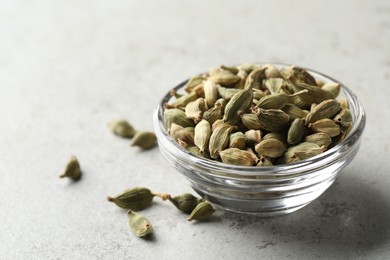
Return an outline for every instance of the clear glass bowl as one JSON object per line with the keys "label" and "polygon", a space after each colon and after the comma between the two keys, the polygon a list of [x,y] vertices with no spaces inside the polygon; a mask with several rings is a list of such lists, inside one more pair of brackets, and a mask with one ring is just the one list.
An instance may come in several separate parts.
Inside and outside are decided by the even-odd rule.
{"label": "clear glass bowl", "polygon": [[[252,213],[264,216],[272,216],[290,213],[303,207],[317,198],[332,184],[342,169],[348,165],[358,152],[363,131],[365,126],[366,118],[364,110],[357,98],[347,87],[340,83],[341,87],[340,96],[344,96],[349,102],[350,109],[353,116],[353,128],[344,140],[339,144],[321,154],[311,158],[294,163],[269,167],[237,166],[196,157],[175,142],[168,133],[163,114],[164,110],[164,104],[170,100],[171,96],[168,92],[162,99],[153,116],[154,128],[158,141],[160,151],[175,169],[187,178],[196,192],[218,207],[226,210],[244,213]],[[325,82],[339,82],[329,77],[306,68],[316,78]],[[175,87],[176,91],[182,88],[187,81]],[[278,68],[291,66],[282,64],[273,64]]]}

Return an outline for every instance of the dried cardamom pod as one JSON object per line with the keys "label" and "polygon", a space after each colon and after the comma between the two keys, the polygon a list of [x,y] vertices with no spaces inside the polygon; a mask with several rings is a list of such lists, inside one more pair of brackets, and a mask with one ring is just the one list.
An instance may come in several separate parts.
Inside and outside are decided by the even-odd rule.
{"label": "dried cardamom pod", "polygon": [[253,93],[251,88],[247,88],[240,91],[233,96],[227,104],[225,108],[223,119],[224,122],[230,124],[236,124],[239,120],[239,113],[244,113],[249,110],[252,104],[253,97]]}
{"label": "dried cardamom pod", "polygon": [[236,148],[229,148],[219,152],[222,162],[229,164],[247,166],[252,166],[256,162],[253,157],[251,153],[245,150],[243,150]]}
{"label": "dried cardamom pod", "polygon": [[289,103],[288,102],[282,109],[285,113],[289,115],[292,120],[296,119],[297,118],[305,118],[308,113],[302,109],[293,104]]}
{"label": "dried cardamom pod", "polygon": [[[294,85],[294,90],[297,92],[302,90],[306,90],[308,91],[299,95],[299,99],[303,101],[306,105],[311,105],[312,103],[316,103],[318,104],[325,100],[330,99],[332,99],[333,95],[327,91],[324,90],[319,87],[303,83],[298,83]],[[296,105],[298,104],[293,103]]]}
{"label": "dried cardamom pod", "polygon": [[186,149],[188,151],[192,154],[198,157],[206,158],[209,159],[211,158],[208,152],[206,151],[205,150],[202,154],[197,146],[187,146]]}
{"label": "dried cardamom pod", "polygon": [[333,82],[328,82],[321,86],[321,90],[322,89],[330,93],[331,94],[333,99],[334,99],[339,95],[340,91],[341,88],[339,83]]}
{"label": "dried cardamom pod", "polygon": [[284,111],[276,109],[260,109],[257,114],[262,129],[266,130],[270,132],[280,132],[284,131],[287,127],[290,119],[289,115],[284,112]]}
{"label": "dried cardamom pod", "polygon": [[198,198],[189,193],[185,193],[174,197],[170,197],[168,198],[169,200],[176,208],[185,213],[191,213],[199,203],[203,202],[204,200],[200,198]]}
{"label": "dried cardamom pod", "polygon": [[307,115],[305,120],[307,125],[310,123],[317,121],[321,119],[333,117],[335,115],[341,110],[340,105],[336,100],[332,99],[328,99],[323,101],[314,107]]}
{"label": "dried cardamom pod", "polygon": [[251,73],[254,69],[259,68],[260,68],[260,66],[255,64],[249,63],[245,63],[238,66],[239,71],[240,70],[244,70],[247,73]]}
{"label": "dried cardamom pod", "polygon": [[[253,93],[253,99],[255,100],[259,100],[265,96],[267,95],[264,93],[265,92],[259,89],[252,89]],[[252,102],[255,103],[257,102]]]}
{"label": "dried cardamom pod", "polygon": [[288,145],[287,139],[283,134],[277,133],[267,133],[267,134],[263,136],[263,140],[274,139],[276,139],[283,143],[285,146],[286,148]]}
{"label": "dried cardamom pod", "polygon": [[221,106],[215,106],[210,109],[204,112],[203,115],[203,119],[209,122],[211,126],[216,120],[221,119],[222,119],[222,111],[223,107]]}
{"label": "dried cardamom pod", "polygon": [[181,126],[174,123],[172,123],[169,129],[169,133],[172,138],[173,138],[176,142],[178,138],[178,134],[180,130],[184,129],[185,128]]}
{"label": "dried cardamom pod", "polygon": [[245,87],[246,89],[250,88],[255,89],[262,89],[262,82],[264,78],[265,80],[265,72],[267,68],[262,67],[258,67],[256,68],[250,72],[246,80]]}
{"label": "dried cardamom pod", "polygon": [[245,135],[241,132],[238,132],[230,134],[229,139],[229,148],[237,148],[242,150],[246,148],[246,139]]}
{"label": "dried cardamom pod", "polygon": [[171,124],[174,123],[183,127],[194,126],[194,122],[190,119],[186,117],[186,115],[184,111],[180,109],[172,108],[174,109],[165,109],[164,112],[164,116],[168,124],[168,126],[169,128]]}
{"label": "dried cardamom pod", "polygon": [[297,144],[301,141],[304,136],[305,132],[305,121],[306,120],[297,118],[292,123],[288,131],[287,138],[287,142],[292,145]]}
{"label": "dried cardamom pod", "polygon": [[262,83],[265,88],[268,89],[271,94],[275,94],[280,93],[280,90],[284,84],[284,80],[281,78],[266,78],[268,79],[264,79]]}
{"label": "dried cardamom pod", "polygon": [[185,108],[185,113],[186,117],[192,119],[195,123],[199,122],[202,118],[202,115],[205,110],[206,112],[207,107],[206,102],[203,98],[199,98],[187,104]]}
{"label": "dried cardamom pod", "polygon": [[149,149],[153,147],[157,144],[157,139],[154,133],[150,132],[137,132],[134,136],[131,143],[131,146],[137,146],[143,149]]}
{"label": "dried cardamom pod", "polygon": [[191,93],[186,94],[175,100],[175,102],[171,104],[168,103],[166,104],[165,105],[166,108],[179,108],[184,107],[189,103],[196,100],[198,97],[197,93],[193,92],[189,92]]}
{"label": "dried cardamom pod", "polygon": [[107,200],[114,203],[119,207],[126,209],[129,209],[137,211],[144,209],[150,206],[155,195],[148,189],[143,187],[136,187],[134,188],[125,190],[114,197],[107,196]]}
{"label": "dried cardamom pod", "polygon": [[276,139],[272,138],[272,139],[263,140],[255,146],[255,151],[260,155],[272,158],[276,158],[282,156],[286,149],[285,145],[283,143]]}
{"label": "dried cardamom pod", "polygon": [[343,97],[342,97],[338,99],[339,104],[340,102],[340,107],[343,109],[349,109],[349,104],[347,99]]}
{"label": "dried cardamom pod", "polygon": [[188,93],[192,92],[194,88],[203,82],[204,78],[202,75],[197,75],[195,76],[190,78],[187,83],[183,86],[183,89]]}
{"label": "dried cardamom pod", "polygon": [[142,238],[152,234],[153,230],[153,228],[150,222],[144,217],[138,213],[135,212],[131,210],[127,211],[128,217],[128,224],[132,232],[137,236]]}
{"label": "dried cardamom pod", "polygon": [[218,124],[212,132],[210,137],[209,144],[209,150],[211,158],[215,158],[214,159],[218,158],[219,154],[219,152],[223,150],[228,146],[230,133],[233,131],[234,127],[230,125],[226,124],[222,122],[222,123]]}
{"label": "dried cardamom pod", "polygon": [[311,85],[316,86],[316,81],[313,76],[304,69],[299,67],[294,66],[286,69],[281,69],[280,74],[286,79],[291,81],[295,84],[299,83],[303,83]]}
{"label": "dried cardamom pod", "polygon": [[329,119],[325,118],[327,119],[321,119],[313,123],[309,124],[309,128],[310,127],[317,133],[324,133],[331,137],[334,137],[340,134],[340,126],[333,121],[334,120]]}
{"label": "dried cardamom pod", "polygon": [[239,70],[237,67],[229,66],[222,65],[221,64],[220,69],[229,71],[230,72],[233,74],[237,74]]}
{"label": "dried cardamom pod", "polygon": [[116,135],[127,138],[132,138],[136,132],[132,125],[128,123],[129,122],[123,119],[118,119],[120,120],[116,120],[109,123],[109,126],[113,133]]}
{"label": "dried cardamom pod", "polygon": [[200,153],[204,153],[207,148],[209,144],[209,140],[211,135],[211,127],[208,121],[207,121],[203,119],[195,126],[195,131],[194,142],[197,147],[199,147],[200,151]]}
{"label": "dried cardamom pod", "polygon": [[291,146],[288,150],[288,152],[290,152],[294,154],[300,158],[302,160],[315,156],[323,152],[326,149],[323,147],[321,147],[314,143],[307,142],[303,142],[295,146]]}
{"label": "dried cardamom pod", "polygon": [[332,142],[332,140],[327,134],[323,133],[314,133],[314,134],[306,136],[304,140],[305,142],[309,142],[317,144],[318,146],[323,147],[326,149],[328,148],[328,147]]}
{"label": "dried cardamom pod", "polygon": [[241,90],[239,89],[234,88],[230,88],[219,86],[217,86],[218,95],[222,97],[223,99],[228,100],[229,100],[236,94]]}
{"label": "dried cardamom pod", "polygon": [[203,201],[205,202],[200,202],[191,213],[188,219],[186,220],[190,221],[195,220],[199,221],[203,221],[211,217],[211,216],[215,211],[211,204],[209,202]]}
{"label": "dried cardamom pod", "polygon": [[262,134],[261,130],[257,130],[251,129],[247,131],[244,134],[246,138],[246,142],[248,146],[252,147],[258,143],[262,140]]}
{"label": "dried cardamom pod", "polygon": [[218,91],[217,85],[213,82],[209,80],[204,83],[204,90],[205,100],[207,104],[208,108],[209,107],[215,106],[214,105],[219,96]]}
{"label": "dried cardamom pod", "polygon": [[256,166],[273,166],[273,164],[270,158],[268,158],[264,156],[260,156],[259,161]]}
{"label": "dried cardamom pod", "polygon": [[259,157],[256,155],[252,149],[253,148],[248,148],[250,147],[246,148],[246,150],[251,156],[254,162],[254,165],[257,165],[259,161]]}
{"label": "dried cardamom pod", "polygon": [[81,177],[81,172],[80,165],[77,158],[75,156],[71,156],[71,157],[66,166],[63,172],[59,177],[61,178],[68,177],[74,180],[79,180]]}
{"label": "dried cardamom pod", "polygon": [[270,64],[267,64],[263,67],[266,67],[265,74],[265,75],[267,79],[272,78],[280,78],[281,76],[281,75],[279,71],[275,66]]}
{"label": "dried cardamom pod", "polygon": [[215,71],[211,76],[210,74],[209,80],[210,80],[215,83],[218,84],[225,86],[229,86],[232,85],[240,80],[240,77],[234,74],[227,70],[217,70],[219,71]]}
{"label": "dried cardamom pod", "polygon": [[176,132],[175,137],[174,136],[176,142],[180,145],[185,148],[189,146],[193,146],[194,144],[194,133],[195,131],[193,127],[186,127]]}
{"label": "dried cardamom pod", "polygon": [[287,164],[297,162],[301,160],[296,154],[291,151],[287,150],[282,156],[278,158],[277,163],[279,165],[283,164]]}
{"label": "dried cardamom pod", "polygon": [[352,124],[353,120],[352,115],[349,109],[342,109],[339,114],[338,114],[334,117],[334,121],[335,121],[341,125],[343,127],[350,127]]}
{"label": "dried cardamom pod", "polygon": [[261,125],[258,118],[256,114],[250,113],[245,113],[247,114],[242,114],[240,115],[242,123],[249,129],[259,130],[261,129]]}

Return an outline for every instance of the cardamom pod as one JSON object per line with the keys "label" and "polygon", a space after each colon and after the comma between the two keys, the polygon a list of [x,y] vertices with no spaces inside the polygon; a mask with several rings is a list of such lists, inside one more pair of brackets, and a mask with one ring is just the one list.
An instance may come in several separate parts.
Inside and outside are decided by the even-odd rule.
{"label": "cardamom pod", "polygon": [[218,158],[219,154],[219,152],[223,150],[228,146],[230,133],[233,131],[234,127],[230,125],[226,124],[222,122],[222,123],[218,124],[212,132],[210,137],[209,144],[209,150],[211,158],[215,158],[214,159]]}
{"label": "cardamom pod", "polygon": [[272,158],[276,158],[282,156],[286,149],[285,145],[283,143],[276,139],[272,138],[272,139],[263,140],[255,146],[255,151],[256,151],[258,155],[260,155]]}
{"label": "cardamom pod", "polygon": [[246,139],[245,135],[241,132],[238,132],[230,134],[229,139],[229,148],[237,148],[242,150],[246,148]]}
{"label": "cardamom pod", "polygon": [[224,122],[230,124],[236,124],[239,120],[239,113],[244,113],[248,111],[252,104],[253,96],[253,92],[251,88],[247,88],[240,91],[234,95],[226,105],[224,114],[223,119]]}
{"label": "cardamom pod", "polygon": [[243,150],[236,148],[228,148],[219,152],[222,162],[229,164],[247,166],[252,166],[256,162],[253,157],[251,153],[245,150]]}
{"label": "cardamom pod", "polygon": [[326,91],[331,94],[333,99],[334,99],[339,95],[340,91],[341,88],[339,83],[333,82],[328,82],[321,86],[321,90],[322,89]]}
{"label": "cardamom pod", "polygon": [[343,97],[340,97],[338,100],[339,104],[340,102],[340,107],[343,109],[349,109],[349,104],[347,99]]}
{"label": "cardamom pod", "polygon": [[329,119],[325,118],[327,119],[321,119],[313,123],[310,123],[309,126],[310,127],[317,133],[324,133],[331,137],[334,137],[339,135],[340,133],[340,126],[333,121],[334,120]]}
{"label": "cardamom pod", "polygon": [[190,221],[195,220],[199,221],[203,221],[211,217],[211,216],[215,211],[212,205],[208,202],[204,201],[205,202],[200,202],[191,213],[188,219],[186,220]]}
{"label": "cardamom pod", "polygon": [[245,63],[238,66],[239,71],[240,70],[244,70],[246,73],[250,73],[255,69],[260,68],[260,66],[255,64],[249,63]]}
{"label": "cardamom pod", "polygon": [[283,93],[274,93],[276,94],[267,95],[262,98],[257,102],[256,106],[257,106],[264,109],[282,109],[287,103],[289,99],[289,96]]}
{"label": "cardamom pod", "polygon": [[266,67],[265,74],[265,75],[267,79],[272,78],[280,78],[281,76],[281,75],[279,71],[275,66],[270,64],[267,64],[263,67]]}
{"label": "cardamom pod", "polygon": [[223,107],[221,106],[215,106],[211,108],[203,113],[203,119],[209,122],[211,126],[216,120],[221,119],[222,119],[222,111]]}
{"label": "cardamom pod", "polygon": [[107,196],[107,200],[114,203],[119,207],[126,209],[129,209],[137,211],[142,210],[150,206],[152,202],[154,195],[149,189],[142,187],[136,187],[134,188],[125,190],[114,197]]}
{"label": "cardamom pod", "polygon": [[247,131],[244,134],[246,138],[246,142],[248,146],[252,147],[257,144],[262,140],[262,134],[261,130],[257,130],[251,129]]}
{"label": "cardamom pod", "polygon": [[308,91],[299,95],[299,99],[303,101],[306,105],[311,105],[312,103],[316,103],[318,104],[325,100],[330,99],[332,99],[333,95],[327,91],[324,90],[317,86],[313,86],[305,83],[296,83],[294,86],[294,90],[297,92],[302,90],[306,90]]}
{"label": "cardamom pod", "polygon": [[218,91],[217,85],[213,82],[209,80],[207,80],[204,84],[204,90],[205,100],[207,104],[208,108],[209,107],[215,106],[214,105],[219,96]]}
{"label": "cardamom pod", "polygon": [[349,109],[342,109],[339,114],[338,114],[334,117],[334,121],[335,121],[341,125],[343,127],[348,127],[352,125],[353,120],[352,115]]}
{"label": "cardamom pod", "polygon": [[315,156],[321,153],[325,150],[325,147],[321,147],[314,143],[307,142],[303,142],[295,146],[291,146],[288,150],[288,152],[290,152],[294,154],[300,158],[302,160]]}
{"label": "cardamom pod", "polygon": [[188,151],[195,156],[209,159],[211,158],[208,152],[206,151],[205,150],[202,154],[197,146],[187,146],[186,149]]}
{"label": "cardamom pod", "polygon": [[118,119],[120,120],[116,120],[109,123],[109,126],[113,133],[116,135],[127,138],[132,138],[136,132],[132,125],[129,124],[128,121],[127,121],[123,119]]}
{"label": "cardamom pod", "polygon": [[80,165],[77,158],[75,156],[71,156],[71,157],[66,166],[63,172],[59,177],[61,178],[68,177],[74,180],[79,180],[81,177],[81,172]]}
{"label": "cardamom pod", "polygon": [[341,110],[340,105],[336,100],[332,99],[328,99],[323,101],[314,107],[307,115],[305,120],[307,125],[310,123],[317,121],[321,119],[333,117],[335,115]]}
{"label": "cardamom pod", "polygon": [[206,102],[203,98],[199,98],[187,104],[185,108],[185,113],[186,117],[192,119],[195,123],[199,122],[202,118],[202,115],[205,110],[206,112],[207,107]]}
{"label": "cardamom pod", "polygon": [[288,131],[287,138],[287,142],[292,145],[297,144],[301,141],[305,134],[305,121],[306,120],[297,118],[292,123]]}
{"label": "cardamom pod", "polygon": [[186,127],[176,132],[175,136],[174,137],[175,141],[180,145],[185,148],[189,146],[193,146],[194,144],[194,133],[195,131],[193,127]]}
{"label": "cardamom pod", "polygon": [[209,122],[203,119],[195,126],[195,131],[194,142],[197,147],[199,147],[200,151],[200,153],[204,153],[207,147],[208,147],[209,141],[211,134],[211,127]]}
{"label": "cardamom pod", "polygon": [[183,127],[194,126],[194,122],[190,119],[186,117],[186,115],[184,111],[180,109],[172,108],[174,109],[165,109],[164,112],[164,117],[166,120],[168,124],[168,127],[170,127],[172,123],[174,123]]}
{"label": "cardamom pod", "polygon": [[266,78],[268,79],[264,79],[262,83],[265,88],[268,89],[271,94],[275,94],[280,93],[280,90],[284,84],[284,79],[280,78]]}
{"label": "cardamom pod", "polygon": [[229,100],[236,94],[241,90],[239,89],[234,88],[230,88],[219,86],[217,86],[218,95],[222,97],[223,99],[228,100]]}
{"label": "cardamom pod", "polygon": [[189,103],[196,100],[198,97],[197,93],[195,92],[191,92],[189,93],[184,95],[175,100],[175,102],[171,104],[168,103],[166,104],[165,105],[166,108],[179,108],[184,107]]}
{"label": "cardamom pod", "polygon": [[314,133],[314,134],[306,136],[304,140],[305,142],[309,142],[314,143],[321,147],[324,147],[326,150],[331,143],[332,143],[332,139],[327,134],[323,133]]}
{"label": "cardamom pod", "polygon": [[237,74],[239,70],[237,67],[229,66],[222,65],[221,64],[220,69],[229,71],[230,72],[233,74]]}
{"label": "cardamom pod", "polygon": [[189,193],[185,193],[174,197],[170,197],[168,198],[169,200],[176,208],[185,213],[191,213],[199,203],[203,202],[204,200],[200,198],[198,198]]}
{"label": "cardamom pod", "polygon": [[137,236],[142,238],[152,234],[153,230],[153,228],[150,222],[144,217],[142,215],[131,210],[127,211],[128,217],[128,224],[132,232]]}
{"label": "cardamom pod", "polygon": [[241,122],[249,129],[259,130],[261,129],[261,125],[258,118],[256,114],[250,113],[245,113],[247,114],[242,114],[240,115],[241,119]]}
{"label": "cardamom pod", "polygon": [[277,163],[279,165],[283,164],[287,164],[297,162],[301,160],[296,154],[291,151],[287,150],[282,156],[278,158]]}
{"label": "cardamom pod", "polygon": [[284,111],[277,109],[260,109],[257,114],[262,129],[266,130],[270,132],[280,132],[284,131],[287,127],[290,119],[289,115],[284,112]]}
{"label": "cardamom pod", "polygon": [[311,85],[316,86],[316,81],[313,76],[304,69],[296,66],[292,66],[292,67],[285,69],[281,69],[280,74],[287,80],[291,80],[294,84],[303,83]]}
{"label": "cardamom pod", "polygon": [[157,144],[157,139],[154,133],[150,132],[137,132],[134,136],[132,140],[131,146],[137,146],[143,149],[149,149],[153,147]]}
{"label": "cardamom pod", "polygon": [[240,80],[240,77],[234,74],[227,70],[220,70],[213,72],[211,76],[210,74],[209,80],[210,80],[215,83],[218,84],[225,86],[229,86],[232,85]]}
{"label": "cardamom pod", "polygon": [[308,113],[304,110],[293,104],[289,103],[282,108],[282,109],[285,113],[289,115],[292,120],[296,119],[297,118],[305,118]]}
{"label": "cardamom pod", "polygon": [[265,80],[265,72],[267,68],[262,67],[258,67],[256,68],[250,72],[246,80],[245,87],[246,89],[250,88],[255,89],[262,89],[262,82],[264,78]]}
{"label": "cardamom pod", "polygon": [[256,166],[273,166],[273,164],[270,158],[268,158],[264,156],[260,156],[259,161]]}

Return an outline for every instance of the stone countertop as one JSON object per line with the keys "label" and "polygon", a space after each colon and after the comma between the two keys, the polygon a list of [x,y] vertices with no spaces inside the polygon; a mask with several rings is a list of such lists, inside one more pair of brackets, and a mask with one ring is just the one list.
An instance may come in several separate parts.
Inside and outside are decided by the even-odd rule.
{"label": "stone countertop", "polygon": [[[390,252],[390,162],[389,158],[390,78],[390,1],[206,1],[110,1],[106,0],[34,1],[0,1],[0,234],[0,255],[2,259],[317,259],[388,259]],[[174,194],[191,191],[188,182],[170,166],[156,149],[144,152],[129,146],[129,141],[113,136],[106,123],[115,118],[125,117],[141,130],[152,130],[152,113],[163,94],[189,76],[221,64],[235,64],[249,61],[277,61],[308,67],[332,76],[351,88],[364,104],[368,119],[360,151],[354,160],[322,196],[306,207],[292,214],[273,218],[263,218],[218,211],[212,221],[197,224],[186,222],[185,216],[166,203],[156,200],[153,206],[141,212],[153,222],[156,236],[153,241],[140,240],[129,232],[126,213],[104,199],[128,187],[141,186]],[[57,177],[72,153],[79,158],[84,173],[81,181],[74,183]]]}

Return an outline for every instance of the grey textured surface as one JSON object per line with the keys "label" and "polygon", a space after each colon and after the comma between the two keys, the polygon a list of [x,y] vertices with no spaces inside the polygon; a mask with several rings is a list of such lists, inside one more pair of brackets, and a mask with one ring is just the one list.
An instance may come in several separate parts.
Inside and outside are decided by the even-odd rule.
{"label": "grey textured surface", "polygon": [[[389,163],[390,73],[390,1],[150,1],[50,1],[0,1],[0,14],[0,259],[317,259],[388,259],[390,254],[390,186]],[[128,230],[126,213],[106,201],[105,197],[132,186],[147,186],[154,190],[175,194],[191,191],[187,181],[171,168],[156,149],[144,152],[128,147],[128,141],[113,136],[105,125],[112,119],[126,117],[140,130],[152,130],[152,113],[162,95],[169,89],[191,75],[221,64],[235,64],[245,61],[278,61],[306,66],[339,79],[353,90],[361,100],[366,109],[368,120],[360,152],[326,193],[310,205],[295,213],[277,218],[263,218],[220,212],[208,223],[188,223],[183,215],[167,204],[156,200],[153,207],[141,212],[154,223],[156,237],[153,241],[144,241],[133,236]],[[71,154],[78,155],[84,175],[81,181],[74,183],[57,177]]]}

